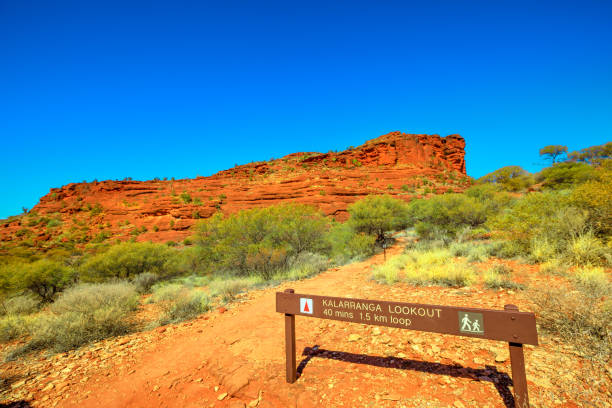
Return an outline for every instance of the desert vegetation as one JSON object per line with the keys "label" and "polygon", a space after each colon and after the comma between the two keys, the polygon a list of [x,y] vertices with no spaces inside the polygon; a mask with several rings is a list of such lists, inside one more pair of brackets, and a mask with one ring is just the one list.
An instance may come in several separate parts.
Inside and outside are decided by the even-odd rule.
{"label": "desert vegetation", "polygon": [[[349,220],[341,224],[322,215],[316,208],[304,205],[286,204],[242,211],[229,215],[218,212],[210,218],[200,220],[192,236],[181,243],[117,242],[102,240],[79,246],[59,245],[44,255],[19,247],[0,257],[0,342],[15,342],[9,358],[38,349],[62,351],[111,336],[189,319],[239,298],[248,289],[314,276],[327,268],[371,256],[402,235],[406,246],[404,252],[373,268],[371,277],[379,283],[463,288],[477,286],[490,291],[518,291],[531,300],[545,332],[573,342],[586,355],[602,359],[610,356],[612,310],[609,278],[611,262],[612,164],[602,147],[569,153],[552,149],[551,166],[534,175],[519,168],[503,168],[484,177],[462,193],[450,192],[408,202],[386,195],[371,195],[348,206]],[[540,275],[553,276],[562,283],[558,288],[532,286],[529,279],[518,279],[506,260],[539,266]],[[155,307],[159,316],[153,321],[138,321],[138,310],[146,306]],[[30,223],[45,223],[53,228],[59,223],[38,217]],[[62,242],[79,239],[77,228],[72,236],[65,236]],[[186,202],[193,198],[185,193],[180,198]],[[424,178],[423,186],[432,183]]]}
{"label": "desert vegetation", "polygon": [[[353,223],[335,223],[310,206],[289,204],[243,211],[226,217],[220,213],[199,223],[193,236],[182,245],[167,245],[148,242],[122,242],[112,245],[89,246],[87,250],[62,257],[60,252],[50,258],[32,259],[18,255],[5,258],[0,266],[0,288],[2,295],[0,314],[0,342],[20,340],[8,358],[35,350],[64,351],[90,342],[136,330],[189,319],[216,307],[235,300],[240,293],[250,288],[276,284],[284,280],[304,279],[313,276],[329,267],[365,257],[375,252],[376,235],[370,235]],[[137,309],[143,305],[142,295],[147,295],[145,303],[154,305],[159,311],[159,318],[154,321],[142,322],[137,319]]]}
{"label": "desert vegetation", "polygon": [[[611,208],[612,196],[612,161],[609,157],[610,144],[583,150],[592,153],[590,159],[560,161],[566,151],[562,146],[543,150],[542,154],[548,154],[553,164],[534,176],[516,167],[501,169],[482,178],[479,183],[460,194],[445,194],[406,203],[406,225],[412,237],[403,254],[391,258],[385,264],[372,268],[372,279],[384,284],[400,284],[416,286],[450,286],[460,288],[475,286],[490,290],[522,291],[524,297],[532,304],[543,332],[573,344],[581,355],[604,362],[612,356],[612,287],[610,283],[610,268],[612,264]],[[520,264],[537,266],[543,280],[528,276],[519,281],[506,260]],[[549,285],[547,276],[555,276],[555,285]],[[569,153],[569,157],[576,157],[576,153]]]}

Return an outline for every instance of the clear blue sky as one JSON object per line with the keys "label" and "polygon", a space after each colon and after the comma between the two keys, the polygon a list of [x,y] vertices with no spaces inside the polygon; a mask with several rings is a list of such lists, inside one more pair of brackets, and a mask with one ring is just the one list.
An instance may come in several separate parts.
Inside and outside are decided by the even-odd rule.
{"label": "clear blue sky", "polygon": [[300,151],[340,150],[393,130],[413,133],[462,134],[467,140],[466,154],[468,174],[476,178],[505,165],[518,164],[533,172],[542,167],[537,151],[546,144],[566,144],[572,150],[612,140],[612,3],[608,1],[428,1],[340,2],[193,1],[137,2],[0,0],[0,134],[2,142],[0,165],[0,218],[20,213],[22,206],[30,208],[51,188],[82,180],[169,177],[183,178],[211,174],[234,165]]}

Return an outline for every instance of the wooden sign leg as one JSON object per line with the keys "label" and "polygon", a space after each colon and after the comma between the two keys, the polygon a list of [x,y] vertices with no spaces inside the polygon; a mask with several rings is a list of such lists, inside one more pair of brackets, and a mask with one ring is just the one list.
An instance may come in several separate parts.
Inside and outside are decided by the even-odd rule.
{"label": "wooden sign leg", "polygon": [[[511,363],[512,375],[514,390],[515,408],[530,408],[529,402],[524,357],[523,344],[510,342],[509,345],[509,351]],[[504,310],[519,310],[517,306],[513,305],[505,305]]]}
{"label": "wooden sign leg", "polygon": [[509,345],[510,356],[512,372],[512,379],[514,387],[515,401],[515,408],[529,408],[529,402],[525,366],[523,349],[523,345],[519,343],[511,343]]}
{"label": "wooden sign leg", "polygon": [[[296,356],[295,324],[295,315],[291,314],[285,314],[285,338],[286,360],[286,379],[287,383],[295,383],[297,375]],[[284,292],[294,293],[294,289],[288,289]]]}

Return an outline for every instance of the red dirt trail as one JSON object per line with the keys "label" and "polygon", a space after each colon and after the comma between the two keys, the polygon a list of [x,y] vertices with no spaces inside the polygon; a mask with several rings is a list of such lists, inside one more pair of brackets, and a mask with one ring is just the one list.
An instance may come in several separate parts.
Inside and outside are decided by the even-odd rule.
{"label": "red dirt trail", "polygon": [[[275,293],[290,287],[301,293],[503,309],[504,303],[514,303],[527,310],[511,291],[484,291],[477,288],[414,288],[402,284],[387,286],[369,280],[370,265],[383,262],[383,255],[379,254],[367,260],[332,269],[310,279],[283,284],[279,287],[253,291],[243,296],[223,313],[216,310],[191,321],[106,341],[72,354],[44,360],[44,368],[54,370],[48,379],[41,376],[34,382],[25,383],[32,390],[26,400],[34,407],[234,407],[456,407],[512,407],[511,368],[505,343],[303,317],[296,317],[297,348],[300,377],[294,385],[285,383],[284,338],[284,317],[275,312]],[[559,396],[547,403],[548,388],[556,389],[557,385],[547,380],[551,374],[536,368],[548,359],[545,349],[525,347],[528,382],[536,406],[579,406]],[[397,245],[388,250],[387,256],[400,253],[404,247]],[[548,368],[563,373],[560,364]]]}

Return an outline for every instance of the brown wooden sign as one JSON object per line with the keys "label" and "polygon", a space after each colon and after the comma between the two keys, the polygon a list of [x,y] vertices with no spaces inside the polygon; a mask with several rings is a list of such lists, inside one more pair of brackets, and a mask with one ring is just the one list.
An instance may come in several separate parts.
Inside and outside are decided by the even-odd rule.
{"label": "brown wooden sign", "polygon": [[294,293],[291,288],[283,292],[276,292],[276,311],[285,314],[285,325],[287,360],[287,382],[292,383],[296,380],[295,333],[295,315],[398,328],[502,341],[509,343],[515,394],[515,404],[519,407],[529,407],[522,344],[538,345],[538,339],[534,313],[519,312],[516,306],[506,305],[505,310],[499,310],[407,303],[361,299],[332,297]]}

